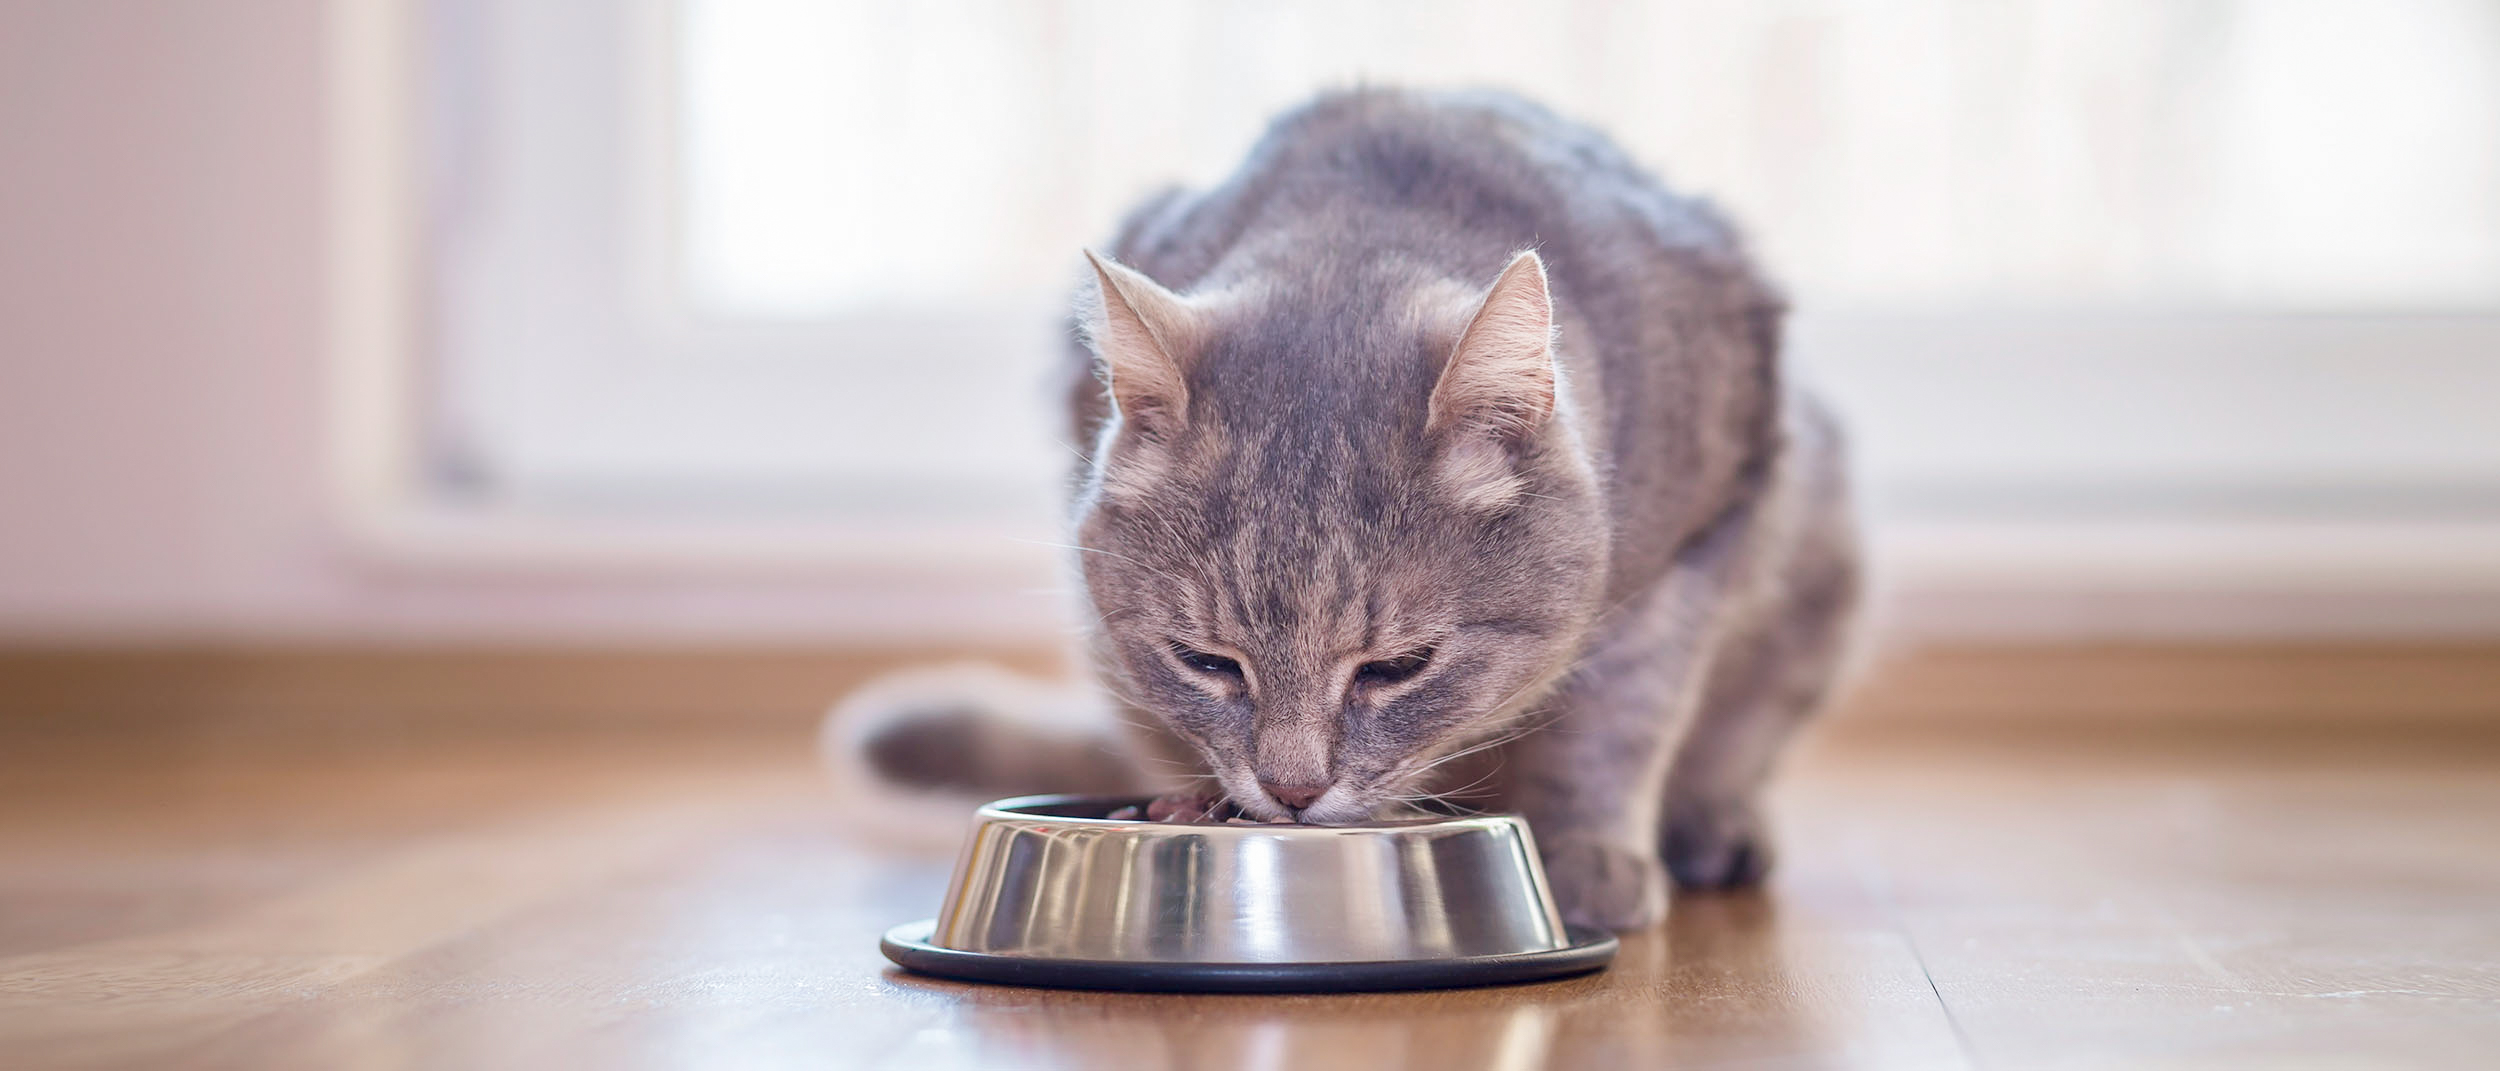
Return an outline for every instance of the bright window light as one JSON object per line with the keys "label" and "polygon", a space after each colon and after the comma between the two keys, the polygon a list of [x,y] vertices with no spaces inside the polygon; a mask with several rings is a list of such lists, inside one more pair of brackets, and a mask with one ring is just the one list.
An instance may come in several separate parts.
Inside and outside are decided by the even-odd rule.
{"label": "bright window light", "polygon": [[1922,308],[1997,305],[2412,309],[2493,306],[2500,287],[2500,8],[2474,0],[2008,3],[1902,0],[1881,4],[1560,3],[1523,11],[1510,0],[1265,0],[1176,4],[1103,0],[917,0],[909,4],[682,0],[678,55],[681,277],[696,308],[726,316],[797,317],[1056,294],[1071,281],[1075,247],[1105,234],[1124,205],[1162,183],[1219,179],[1273,113],[1328,85],[1508,85],[1607,128],[1681,188],[1726,202],[1751,229],[1774,271],[1818,307]]}

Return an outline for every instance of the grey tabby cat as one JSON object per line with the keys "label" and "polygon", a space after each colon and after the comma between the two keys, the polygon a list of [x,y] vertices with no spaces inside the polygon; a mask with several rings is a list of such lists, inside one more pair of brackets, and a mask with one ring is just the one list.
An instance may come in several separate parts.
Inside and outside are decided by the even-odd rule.
{"label": "grey tabby cat", "polygon": [[1075,487],[1073,517],[1097,674],[1134,736],[1126,756],[937,698],[887,702],[857,735],[870,766],[895,782],[989,791],[1182,789],[1199,774],[1252,817],[1326,824],[1357,823],[1430,793],[1526,814],[1569,922],[1632,929],[1661,917],[1668,879],[1709,888],[1758,882],[1771,860],[1758,798],[1781,745],[1833,687],[1860,584],[1840,441],[1825,411],[1783,383],[1778,355],[1782,300],[1755,275],[1730,227],[1705,204],[1669,193],[1602,136],[1510,95],[1366,91],[1327,95],[1279,119],[1236,174],[1214,190],[1164,192],[1137,209],[1092,268],[1070,401],[1077,441],[1092,444]]}

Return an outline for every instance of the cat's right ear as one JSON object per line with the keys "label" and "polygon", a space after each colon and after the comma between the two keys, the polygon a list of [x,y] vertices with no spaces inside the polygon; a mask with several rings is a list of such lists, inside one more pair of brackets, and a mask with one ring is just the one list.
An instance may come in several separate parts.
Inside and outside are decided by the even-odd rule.
{"label": "cat's right ear", "polygon": [[1124,427],[1149,439],[1167,439],[1185,426],[1189,397],[1182,362],[1195,333],[1196,311],[1189,302],[1146,276],[1089,250],[1085,253],[1098,278],[1096,300],[1085,311],[1085,334],[1105,373]]}

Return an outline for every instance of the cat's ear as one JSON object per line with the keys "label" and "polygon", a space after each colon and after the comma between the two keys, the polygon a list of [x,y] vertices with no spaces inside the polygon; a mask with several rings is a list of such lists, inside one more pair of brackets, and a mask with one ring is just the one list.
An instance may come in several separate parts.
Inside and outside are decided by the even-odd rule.
{"label": "cat's ear", "polygon": [[1097,304],[1086,311],[1086,334],[1104,370],[1124,425],[1150,438],[1166,438],[1184,427],[1188,406],[1188,386],[1181,362],[1195,332],[1197,311],[1188,302],[1145,275],[1089,251],[1085,253],[1098,278]]}
{"label": "cat's ear", "polygon": [[1543,263],[1534,250],[1518,253],[1486,294],[1444,366],[1430,398],[1426,431],[1436,436],[1474,431],[1522,441],[1542,428],[1554,413],[1557,381],[1553,354],[1554,314]]}
{"label": "cat's ear", "polygon": [[1544,428],[1555,412],[1557,381],[1553,352],[1554,320],[1552,303],[1541,259],[1532,250],[1516,256],[1481,301],[1444,366],[1429,401],[1427,433],[1437,444],[1436,476],[1446,493],[1466,508],[1497,512],[1514,506],[1526,488],[1518,469],[1518,450]]}

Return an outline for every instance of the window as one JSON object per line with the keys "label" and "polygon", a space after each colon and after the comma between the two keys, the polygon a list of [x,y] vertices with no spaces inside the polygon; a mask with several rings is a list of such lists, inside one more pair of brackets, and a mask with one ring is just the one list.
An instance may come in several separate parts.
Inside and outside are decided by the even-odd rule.
{"label": "window", "polygon": [[752,0],[422,0],[418,78],[427,174],[420,209],[426,484],[435,494],[508,508],[623,517],[656,510],[816,518],[909,530],[962,522],[1042,534],[1068,460],[1049,383],[1080,246],[1106,233],[1124,205],[1163,183],[1220,177],[1273,113],[1324,86],[1371,82],[1512,86],[1608,129],[1678,186],[1726,203],[1796,299],[1795,350],[1854,414],[1876,502],[1893,517],[2470,512],[2500,504],[2500,441],[2475,403],[2500,387],[2500,9],[2472,0],[1767,3],[1213,2],[934,0],[887,4]]}

